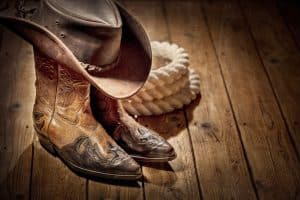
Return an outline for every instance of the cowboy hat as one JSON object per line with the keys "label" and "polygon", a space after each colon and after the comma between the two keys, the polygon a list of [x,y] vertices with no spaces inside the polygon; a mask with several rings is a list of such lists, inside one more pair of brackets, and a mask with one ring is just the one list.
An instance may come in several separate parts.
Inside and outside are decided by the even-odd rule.
{"label": "cowboy hat", "polygon": [[114,98],[125,98],[134,94],[142,87],[146,80],[150,71],[151,65],[151,49],[148,37],[140,23],[123,7],[119,3],[108,0],[100,0],[96,1],[90,0],[42,0],[35,5],[37,10],[32,9],[33,15],[31,19],[0,14],[0,24],[4,25],[32,44],[34,48],[42,52],[47,56],[83,75],[93,86],[102,91],[107,95]]}

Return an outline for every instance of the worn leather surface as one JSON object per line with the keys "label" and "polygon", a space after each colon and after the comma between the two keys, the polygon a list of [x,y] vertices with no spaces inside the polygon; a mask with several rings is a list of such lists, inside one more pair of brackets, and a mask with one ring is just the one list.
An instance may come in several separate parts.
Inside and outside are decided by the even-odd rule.
{"label": "worn leather surface", "polygon": [[46,134],[43,136],[49,136],[45,133],[47,133],[51,118],[52,118],[53,110],[54,109],[56,92],[58,77],[58,73],[57,71],[58,65],[55,61],[39,55],[39,53],[35,50],[35,66],[36,80],[35,84],[36,88],[36,94],[35,103],[33,109],[33,120],[35,128],[41,131],[41,133]]}
{"label": "worn leather surface", "polygon": [[118,10],[112,1],[101,1],[87,0],[83,1],[49,0],[41,0],[41,7],[33,18],[32,20],[48,29],[62,40],[67,47],[71,49],[74,55],[82,62],[99,66],[112,63],[118,56],[120,47],[122,31],[122,21]]}
{"label": "worn leather surface", "polygon": [[[35,0],[29,0],[24,4],[16,6],[17,11],[13,13],[0,12],[0,23],[18,34],[48,56],[63,63],[67,66],[82,74],[94,86],[108,95],[114,98],[126,98],[136,93],[143,85],[149,74],[151,66],[151,50],[149,40],[141,24],[125,9],[120,5],[110,0],[93,0],[81,1],[77,0],[73,1],[65,0],[42,0],[37,5]],[[81,62],[87,64],[82,66]]]}
{"label": "worn leather surface", "polygon": [[72,163],[80,168],[100,172],[121,174],[136,173],[140,173],[140,167],[125,151],[116,144],[114,140],[110,137],[99,123],[93,117],[90,106],[90,84],[84,77],[68,68],[61,65],[53,60],[46,57],[41,53],[35,50],[36,70],[37,78],[36,85],[37,91],[33,114],[34,118],[34,125],[38,132],[42,134],[51,141],[59,155],[66,163]]}
{"label": "worn leather surface", "polygon": [[150,158],[162,158],[164,157],[175,158],[175,153],[172,146],[163,138],[153,131],[149,129],[135,121],[132,117],[128,115],[122,106],[120,102],[104,95],[99,91],[92,87],[92,104],[93,112],[97,119],[112,136],[122,148],[132,155],[135,155],[139,157]]}

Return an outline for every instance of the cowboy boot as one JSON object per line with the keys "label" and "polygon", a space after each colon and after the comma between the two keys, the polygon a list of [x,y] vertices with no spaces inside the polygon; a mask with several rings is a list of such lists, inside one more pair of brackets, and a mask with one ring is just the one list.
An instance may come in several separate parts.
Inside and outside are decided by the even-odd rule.
{"label": "cowboy boot", "polygon": [[145,82],[150,71],[151,63],[151,50],[149,40],[144,30],[140,24],[124,7],[109,0],[78,0],[74,1],[58,0],[43,0],[32,2],[34,9],[29,9],[31,15],[27,15],[27,5],[17,6],[19,15],[17,17],[8,13],[0,14],[0,24],[11,30],[33,45],[35,54],[37,78],[37,96],[34,108],[34,124],[42,145],[50,151],[58,155],[62,161],[75,171],[87,175],[124,179],[138,179],[141,175],[141,170],[138,164],[124,151],[116,143],[93,117],[90,106],[90,84],[107,95],[116,98],[125,98],[134,94]]}
{"label": "cowboy boot", "polygon": [[176,158],[176,154],[173,148],[165,139],[160,136],[155,132],[138,123],[130,116],[126,112],[119,101],[106,96],[94,87],[93,86],[91,91],[92,97],[92,110],[96,118],[104,127],[107,131],[115,140],[129,155],[137,160],[145,162],[164,162],[172,160]]}
{"label": "cowboy boot", "polygon": [[69,68],[60,64],[54,60],[47,57],[35,49],[36,77],[36,98],[33,111],[34,126],[38,134],[39,140],[43,147],[60,158],[72,170],[81,174],[101,177],[121,179],[136,179],[141,177],[141,170],[138,164],[122,149],[117,145],[113,139],[109,136],[98,122],[93,117],[90,106],[90,83],[80,74],[73,71]]}

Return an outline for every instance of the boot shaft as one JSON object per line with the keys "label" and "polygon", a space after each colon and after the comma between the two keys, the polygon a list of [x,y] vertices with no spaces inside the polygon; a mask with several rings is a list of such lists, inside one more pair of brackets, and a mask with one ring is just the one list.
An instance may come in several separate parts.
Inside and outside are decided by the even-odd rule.
{"label": "boot shaft", "polygon": [[36,80],[36,98],[33,111],[34,123],[41,144],[49,151],[56,154],[67,165],[74,171],[81,174],[86,174],[90,176],[95,176],[112,178],[135,179],[141,177],[141,171],[140,167],[124,150],[119,147],[111,137],[109,137],[103,128],[93,117],[90,106],[90,83],[80,74],[43,55],[43,54],[35,50],[34,54],[35,58]]}
{"label": "boot shaft", "polygon": [[49,59],[40,52],[34,49],[35,70],[36,76],[36,80],[35,84],[36,88],[36,96],[33,111],[33,118],[34,126],[37,131],[42,134],[46,134],[52,117],[54,112],[56,93],[57,93],[58,75],[58,63],[51,59]]}
{"label": "boot shaft", "polygon": [[33,111],[34,125],[36,129],[47,137],[48,137],[48,132],[52,119],[55,118],[63,121],[69,124],[75,125],[79,123],[83,124],[87,124],[86,120],[89,120],[91,114],[89,93],[90,89],[90,84],[82,75],[60,64],[54,60],[47,57],[35,49],[34,51],[36,78],[36,98]]}

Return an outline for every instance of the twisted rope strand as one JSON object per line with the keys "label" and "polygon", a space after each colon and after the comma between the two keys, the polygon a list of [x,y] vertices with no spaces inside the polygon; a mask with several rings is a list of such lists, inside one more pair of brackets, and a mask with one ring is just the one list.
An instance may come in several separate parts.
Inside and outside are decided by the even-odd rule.
{"label": "twisted rope strand", "polygon": [[163,57],[172,61],[166,65],[159,68],[152,67],[149,77],[143,88],[135,95],[127,99],[121,101],[124,107],[130,114],[138,116],[143,115],[157,115],[173,111],[173,110],[181,108],[189,103],[196,98],[197,94],[200,93],[200,80],[198,74],[193,70],[188,68],[189,64],[189,58],[184,49],[175,44],[171,44],[167,42],[161,42],[153,41],[151,44],[153,56]]}
{"label": "twisted rope strand", "polygon": [[162,99],[158,99],[153,101],[150,101],[136,102],[128,100],[123,100],[122,103],[124,107],[130,114],[139,116],[142,115],[148,116],[149,115],[157,115],[173,111],[173,110],[181,108],[185,105],[189,104],[191,101],[195,99],[197,95],[200,91],[200,80],[198,75],[194,70],[190,70],[189,82],[186,86],[176,93],[172,95],[166,97]]}

